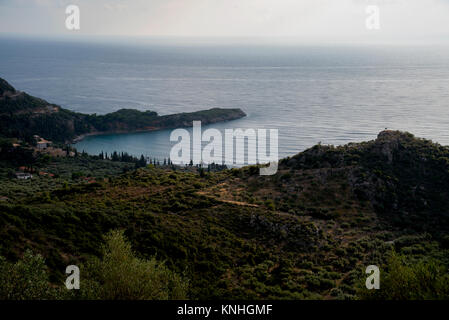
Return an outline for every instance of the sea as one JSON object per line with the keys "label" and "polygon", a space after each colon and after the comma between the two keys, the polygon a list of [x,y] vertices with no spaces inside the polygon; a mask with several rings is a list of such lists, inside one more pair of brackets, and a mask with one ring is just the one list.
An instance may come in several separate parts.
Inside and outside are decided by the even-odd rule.
{"label": "sea", "polygon": [[[316,45],[286,45],[214,43],[177,43],[154,41],[67,41],[59,39],[0,37],[0,76],[20,90],[76,112],[104,114],[124,108],[155,111],[162,115],[216,108],[241,108],[248,117],[232,121],[206,126],[202,129],[217,128],[222,132],[226,129],[278,129],[278,152],[280,158],[294,155],[318,143],[338,145],[375,139],[378,133],[385,129],[409,131],[417,136],[430,139],[443,145],[449,145],[449,48],[444,46]],[[171,130],[152,132],[90,136],[75,145],[78,150],[93,154],[117,151],[160,159],[168,157],[175,142],[170,141]]]}

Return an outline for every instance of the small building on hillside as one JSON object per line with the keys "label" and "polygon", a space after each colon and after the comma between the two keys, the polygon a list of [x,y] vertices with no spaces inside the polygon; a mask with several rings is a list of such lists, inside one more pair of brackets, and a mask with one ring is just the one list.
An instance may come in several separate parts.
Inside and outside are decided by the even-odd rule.
{"label": "small building on hillside", "polygon": [[32,179],[32,174],[23,172],[16,172],[15,174],[17,179],[24,180]]}
{"label": "small building on hillside", "polygon": [[34,139],[35,139],[37,148],[41,150],[47,149],[52,143],[51,141],[48,141],[41,137],[37,135],[33,135]]}
{"label": "small building on hillside", "polygon": [[44,140],[46,139],[41,139],[41,140],[37,142],[37,148],[40,149],[46,149],[50,146],[52,142],[50,141]]}

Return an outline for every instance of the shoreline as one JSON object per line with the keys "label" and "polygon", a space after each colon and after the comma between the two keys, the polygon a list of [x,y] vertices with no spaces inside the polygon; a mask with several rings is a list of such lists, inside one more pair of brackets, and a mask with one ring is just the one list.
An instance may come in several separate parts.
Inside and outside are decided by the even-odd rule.
{"label": "shoreline", "polygon": [[170,128],[153,128],[155,129],[151,129],[131,130],[130,131],[122,130],[107,131],[101,132],[102,131],[96,132],[92,132],[84,134],[77,136],[71,140],[70,139],[69,144],[74,144],[78,143],[82,141],[87,137],[92,136],[108,135],[117,134],[127,134],[140,133],[158,131],[164,130]]}
{"label": "shoreline", "polygon": [[[192,126],[169,126],[165,127],[149,127],[144,129],[130,130],[124,130],[102,131],[96,131],[88,133],[83,134],[75,137],[67,143],[74,145],[82,141],[86,138],[90,136],[110,135],[117,134],[130,134],[139,133],[152,132],[172,129],[181,128],[188,128]],[[204,125],[208,125],[210,124],[228,122],[236,120],[241,119],[247,116],[246,114],[233,119],[225,119],[217,121],[213,121],[209,122],[204,120]]]}

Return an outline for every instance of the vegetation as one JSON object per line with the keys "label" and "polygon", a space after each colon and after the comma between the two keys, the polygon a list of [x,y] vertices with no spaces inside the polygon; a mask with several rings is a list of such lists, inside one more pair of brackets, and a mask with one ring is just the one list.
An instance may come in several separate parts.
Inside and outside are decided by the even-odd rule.
{"label": "vegetation", "polygon": [[0,300],[7,300],[70,299],[132,300],[151,300],[186,299],[188,282],[168,269],[165,265],[154,258],[147,260],[137,258],[133,252],[130,245],[126,240],[122,231],[111,231],[106,237],[106,243],[102,250],[101,258],[93,257],[81,266],[81,281],[79,290],[68,291],[61,285],[51,285],[44,259],[41,255],[34,255],[28,249],[21,260],[13,264],[0,257]]}
{"label": "vegetation", "polygon": [[447,266],[443,266],[438,260],[432,259],[428,261],[421,260],[415,261],[409,261],[405,255],[399,255],[394,252],[389,258],[382,274],[382,283],[381,281],[382,290],[372,290],[360,289],[361,298],[383,300],[445,300],[449,299],[449,276]]}
{"label": "vegetation", "polygon": [[47,268],[46,269],[44,258],[40,255],[33,255],[31,251],[27,250],[24,255],[23,258],[15,263],[9,263],[2,257],[0,257],[0,300],[26,300],[49,299],[56,299],[61,297],[62,291],[55,289],[50,283]]}
{"label": "vegetation", "polygon": [[191,126],[193,120],[198,120],[205,124],[236,119],[244,117],[245,113],[239,109],[222,109],[216,108],[197,112],[160,116],[155,111],[141,111],[130,109],[122,109],[106,115],[89,115],[73,112],[16,90],[4,80],[0,78],[0,136],[19,138],[31,143],[33,135],[38,135],[55,142],[65,142],[70,141],[79,136],[87,134],[94,134],[112,132],[122,132],[143,131]]}
{"label": "vegetation", "polygon": [[171,271],[162,263],[158,261],[153,257],[148,260],[138,259],[133,252],[130,244],[126,241],[122,232],[116,231],[112,231],[106,238],[106,244],[102,251],[102,258],[93,258],[80,270],[83,275],[82,285],[80,288],[81,297],[91,299],[114,300],[152,300],[183,299],[187,299],[187,293],[188,281]]}
{"label": "vegetation", "polygon": [[[23,288],[4,291],[3,296],[14,298],[82,298],[123,299],[127,298],[256,299],[446,299],[449,286],[446,274],[449,267],[449,148],[401,132],[384,131],[373,141],[337,147],[318,145],[280,162],[278,172],[272,176],[259,176],[257,165],[236,169],[205,170],[192,165],[182,168],[166,165],[135,166],[136,162],[121,154],[91,157],[82,153],[72,157],[52,157],[36,154],[25,146],[12,146],[12,137],[0,140],[0,254],[2,261],[4,288]],[[65,277],[65,267],[70,264],[80,265],[88,287],[73,296],[50,288],[59,288]],[[45,269],[47,277],[34,289],[26,291],[14,275],[31,263],[41,279]],[[366,266],[375,264],[381,268],[381,289],[374,292],[363,287]],[[18,181],[13,174],[20,164],[52,175],[37,175],[28,181]],[[130,243],[122,242],[121,234],[110,230],[122,230]],[[149,287],[139,285],[141,279],[151,279]],[[30,256],[29,249],[41,256]]]}

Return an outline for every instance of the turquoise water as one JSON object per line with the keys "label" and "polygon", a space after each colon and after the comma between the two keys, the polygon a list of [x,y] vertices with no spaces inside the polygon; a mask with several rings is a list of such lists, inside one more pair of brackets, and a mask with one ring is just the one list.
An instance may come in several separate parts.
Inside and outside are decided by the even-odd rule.
{"label": "turquoise water", "polygon": [[[428,138],[445,145],[449,145],[449,49],[444,47],[337,47],[195,46],[120,44],[72,43],[38,40],[22,40],[0,39],[0,76],[11,82],[15,87],[69,109],[81,112],[103,114],[123,108],[149,109],[166,114],[213,108],[241,108],[249,115],[244,119],[212,125],[221,130],[228,128],[271,128],[279,130],[279,153],[281,157],[294,154],[317,143],[341,144],[375,138],[378,132],[386,128],[412,131],[416,135]],[[104,151],[125,151],[138,156],[142,154],[161,159],[168,156],[173,143],[169,141],[170,131],[89,137],[75,146],[94,155]]]}

